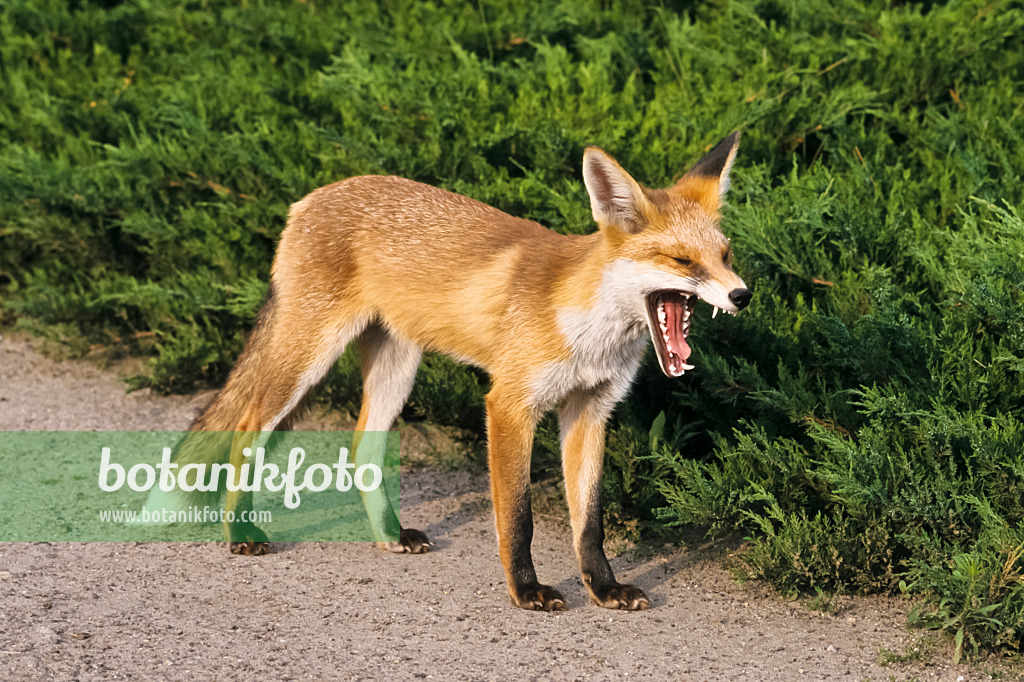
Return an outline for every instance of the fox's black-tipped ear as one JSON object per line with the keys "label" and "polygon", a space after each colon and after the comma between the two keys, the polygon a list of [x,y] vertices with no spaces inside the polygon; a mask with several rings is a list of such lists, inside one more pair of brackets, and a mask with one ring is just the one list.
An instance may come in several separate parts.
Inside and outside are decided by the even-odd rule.
{"label": "fox's black-tipped ear", "polygon": [[697,199],[707,210],[717,210],[730,185],[729,174],[737,152],[741,132],[735,131],[721,141],[701,158],[679,181],[672,191]]}
{"label": "fox's black-tipped ear", "polygon": [[590,197],[593,216],[599,225],[608,225],[617,227],[631,233],[641,232],[646,223],[644,217],[647,200],[641,187],[612,157],[598,147],[592,146],[585,149],[583,163],[583,176],[586,188]]}

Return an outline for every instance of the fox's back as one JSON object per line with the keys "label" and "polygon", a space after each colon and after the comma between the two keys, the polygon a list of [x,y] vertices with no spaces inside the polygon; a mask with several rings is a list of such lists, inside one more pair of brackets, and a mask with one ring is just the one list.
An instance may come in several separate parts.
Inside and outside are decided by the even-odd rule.
{"label": "fox's back", "polygon": [[282,236],[274,266],[274,281],[304,282],[303,289],[327,298],[347,302],[356,299],[376,309],[389,325],[407,336],[482,364],[509,340],[507,329],[510,325],[528,333],[530,328],[554,327],[554,312],[536,304],[552,296],[553,284],[565,268],[577,263],[586,251],[586,238],[562,236],[531,221],[516,218],[482,202],[441,189],[393,176],[358,176],[318,189],[292,206],[289,224]]}

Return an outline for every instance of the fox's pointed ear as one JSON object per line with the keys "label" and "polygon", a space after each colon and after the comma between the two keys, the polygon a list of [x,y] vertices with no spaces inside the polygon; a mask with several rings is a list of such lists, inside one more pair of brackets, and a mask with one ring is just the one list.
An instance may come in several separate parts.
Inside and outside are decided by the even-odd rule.
{"label": "fox's pointed ear", "polygon": [[722,140],[693,166],[678,182],[671,191],[676,194],[696,200],[709,212],[717,211],[730,185],[729,174],[738,149],[740,132],[736,131]]}
{"label": "fox's pointed ear", "polygon": [[641,187],[612,157],[598,147],[592,146],[585,149],[583,163],[583,175],[586,188],[590,197],[593,217],[601,225],[614,226],[631,233],[639,232],[644,228],[647,200]]}

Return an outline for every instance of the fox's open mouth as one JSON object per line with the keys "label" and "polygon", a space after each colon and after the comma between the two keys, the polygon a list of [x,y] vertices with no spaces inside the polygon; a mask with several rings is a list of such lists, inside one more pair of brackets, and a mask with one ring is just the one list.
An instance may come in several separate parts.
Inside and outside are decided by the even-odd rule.
{"label": "fox's open mouth", "polygon": [[693,366],[686,363],[692,351],[687,342],[691,317],[698,298],[695,294],[689,294],[685,292],[667,290],[650,293],[647,298],[647,304],[650,329],[660,366],[666,375],[673,378],[681,376]]}

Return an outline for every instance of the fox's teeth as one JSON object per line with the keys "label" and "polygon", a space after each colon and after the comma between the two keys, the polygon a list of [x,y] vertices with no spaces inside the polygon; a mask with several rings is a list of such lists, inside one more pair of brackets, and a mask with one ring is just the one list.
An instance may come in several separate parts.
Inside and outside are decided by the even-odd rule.
{"label": "fox's teeth", "polygon": [[658,306],[658,318],[661,323],[664,324],[667,322],[667,316],[663,304]]}
{"label": "fox's teeth", "polygon": [[719,308],[716,306],[714,306],[712,317],[714,319],[717,315],[719,311]]}
{"label": "fox's teeth", "polygon": [[695,366],[684,363],[683,362],[682,366],[684,370],[691,370],[695,368]]}

